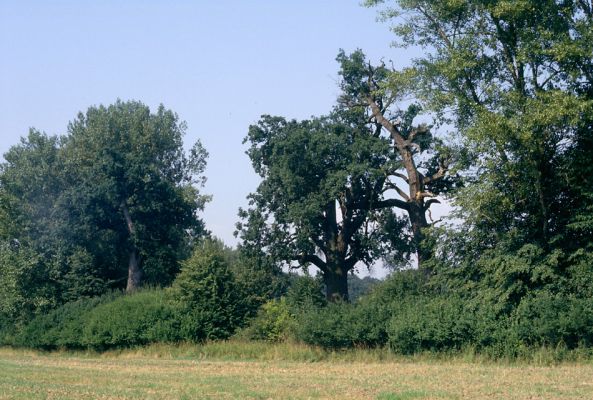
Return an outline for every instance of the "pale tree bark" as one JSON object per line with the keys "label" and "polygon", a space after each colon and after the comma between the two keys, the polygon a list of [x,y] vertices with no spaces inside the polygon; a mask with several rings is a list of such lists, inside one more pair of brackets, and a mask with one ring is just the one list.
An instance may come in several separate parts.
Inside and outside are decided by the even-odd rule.
{"label": "pale tree bark", "polygon": [[142,281],[143,273],[140,263],[140,256],[139,251],[133,242],[133,237],[135,232],[134,225],[125,201],[122,201],[120,205],[123,213],[130,237],[130,243],[128,267],[128,277],[127,281],[126,292],[130,293],[136,290],[140,287]]}
{"label": "pale tree bark", "polygon": [[[426,186],[437,180],[444,178],[448,169],[447,163],[441,163],[437,172],[431,176],[424,176],[418,169],[414,159],[414,150],[418,145],[413,141],[417,135],[424,133],[421,129],[412,130],[406,139],[400,131],[397,125],[385,118],[384,113],[376,99],[369,95],[365,99],[371,110],[373,118],[389,133],[394,145],[394,149],[398,152],[405,170],[405,174],[394,173],[408,184],[408,193],[404,193],[400,188],[394,188],[405,200],[404,205],[394,202],[394,206],[402,209],[407,212],[411,225],[414,243],[416,248],[418,264],[418,268],[429,276],[431,272],[426,266],[426,261],[431,257],[431,250],[423,243],[425,236],[423,231],[430,226],[425,215],[432,204],[439,202],[431,192],[427,190]],[[372,68],[370,72],[372,77]]]}

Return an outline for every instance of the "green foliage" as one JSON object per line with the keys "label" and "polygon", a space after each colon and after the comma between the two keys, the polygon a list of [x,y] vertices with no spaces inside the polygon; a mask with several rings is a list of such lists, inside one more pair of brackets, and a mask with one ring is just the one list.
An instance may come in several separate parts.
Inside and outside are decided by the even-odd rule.
{"label": "green foliage", "polygon": [[262,340],[272,342],[278,342],[287,341],[292,335],[296,321],[295,317],[284,296],[283,298],[271,300],[262,305],[256,317],[250,321],[248,326],[239,333],[239,337],[251,340]]}
{"label": "green foliage", "polygon": [[542,292],[531,295],[523,300],[512,315],[512,328],[520,341],[529,346],[554,346],[563,345],[570,349],[580,346],[587,347],[593,345],[593,298],[578,298],[561,294],[554,295],[547,292]]}
{"label": "green foliage", "polygon": [[298,318],[298,323],[295,328],[295,336],[300,340],[308,344],[317,345],[326,348],[345,348],[366,345],[372,345],[372,339],[368,337],[371,332],[369,332],[370,325],[366,315],[359,308],[347,303],[337,302],[339,303],[331,303],[322,308],[310,308],[300,314]]}
{"label": "green foliage", "polygon": [[230,337],[237,328],[244,323],[246,305],[239,287],[233,276],[222,246],[219,242],[207,240],[195,247],[193,255],[183,263],[181,270],[174,282],[171,291],[171,295],[182,311],[188,315],[183,327],[184,335],[194,340],[217,339],[224,339]]}
{"label": "green foliage", "polygon": [[327,304],[324,294],[322,279],[318,276],[317,277],[293,275],[291,281],[291,283],[286,295],[287,303],[291,309],[295,312],[312,307],[321,307]]}
{"label": "green foliage", "polygon": [[137,346],[158,342],[176,342],[182,340],[181,331],[183,316],[168,298],[164,290],[151,289],[136,292],[132,295],[110,294],[99,297],[79,300],[65,304],[46,314],[41,314],[32,319],[12,343],[17,345],[45,349],[68,348],[91,348],[99,350]]}
{"label": "green foliage", "polygon": [[[204,234],[203,222],[196,216],[208,198],[199,193],[207,154],[198,141],[187,155],[182,148],[185,125],[174,113],[162,106],[153,114],[143,103],[118,101],[109,107],[91,107],[69,124],[67,134],[63,136],[49,136],[33,129],[4,155],[5,160],[0,167],[0,238],[3,244],[0,262],[0,288],[6,289],[0,313],[18,308],[24,319],[31,313],[84,297],[96,296],[115,288],[125,288],[130,253],[135,252],[141,262],[140,266],[146,282],[156,285],[168,285],[178,270],[178,261],[187,257],[190,241]],[[126,222],[126,212],[131,220]]]}
{"label": "green foliage", "polygon": [[289,279],[287,275],[283,273],[278,264],[273,262],[269,256],[263,253],[262,248],[239,246],[237,250],[234,250],[234,257],[230,262],[230,266],[234,277],[240,288],[246,307],[246,313],[250,316],[256,315],[260,306],[273,299],[278,299],[288,291]]}
{"label": "green foliage", "polygon": [[356,347],[375,348],[384,346],[388,340],[388,322],[398,301],[383,303],[376,302],[370,297],[361,299],[355,303],[331,303],[323,307],[308,307],[297,314],[297,323],[294,328],[294,336],[305,343],[331,349]]}
{"label": "green foliage", "polygon": [[[401,283],[400,277],[404,276],[403,281],[411,275],[406,272],[396,273],[386,281],[376,285],[368,295],[360,297],[354,304],[344,303],[329,304],[320,302],[314,303],[296,303],[295,313],[298,322],[294,328],[294,337],[308,344],[317,345],[327,348],[372,347],[379,347],[387,344],[387,324],[391,316],[394,305],[399,302],[399,298],[410,295],[410,292],[402,293],[396,290],[397,294],[394,295],[393,288]],[[294,285],[289,292],[288,296],[298,293]],[[310,279],[304,283],[312,283]],[[318,289],[312,293],[319,293]],[[304,298],[303,294],[298,298]],[[394,284],[394,280],[399,282]]]}
{"label": "green foliage", "polygon": [[112,301],[93,308],[87,315],[82,333],[81,345],[97,349],[104,349],[114,347],[129,347],[158,342],[175,342],[183,340],[181,327],[183,319],[177,307],[169,299],[165,290],[157,289],[141,290],[133,294],[119,297]]}
{"label": "green foliage", "polygon": [[466,308],[466,303],[461,299],[450,296],[448,297],[422,298],[413,298],[398,304],[395,310],[387,328],[390,348],[398,353],[407,354],[412,354],[423,350],[438,351],[459,349],[473,341],[475,325],[473,312]]}
{"label": "green foliage", "polygon": [[0,246],[0,321],[6,321],[6,325],[19,324],[26,321],[38,311],[46,311],[56,305],[59,296],[52,284],[50,275],[44,267],[43,258],[28,246],[22,245],[17,241],[1,241]]}
{"label": "green foliage", "polygon": [[39,314],[29,322],[15,338],[14,342],[10,344],[35,348],[47,349],[66,348],[85,348],[86,344],[83,336],[83,332],[88,323],[90,315],[95,307],[111,302],[118,298],[118,294],[112,293],[99,297],[77,300],[60,306],[47,313]]}

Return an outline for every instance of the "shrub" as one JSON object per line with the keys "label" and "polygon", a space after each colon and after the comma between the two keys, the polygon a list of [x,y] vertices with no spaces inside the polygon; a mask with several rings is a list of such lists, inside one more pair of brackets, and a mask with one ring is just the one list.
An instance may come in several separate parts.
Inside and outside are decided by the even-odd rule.
{"label": "shrub", "polygon": [[569,348],[575,348],[581,345],[589,346],[593,344],[593,298],[581,299],[560,294],[551,294],[547,292],[542,292],[524,298],[512,315],[512,328],[518,339],[527,346],[552,346],[565,345]]}
{"label": "shrub", "polygon": [[174,282],[171,291],[171,295],[182,312],[186,314],[182,325],[183,336],[192,340],[219,339],[225,339],[231,336],[237,328],[244,323],[246,306],[241,297],[241,291],[231,272],[221,244],[214,241],[207,241],[196,248],[191,258],[183,263],[181,271]]}
{"label": "shrub", "polygon": [[128,347],[157,342],[175,342],[181,340],[181,327],[183,319],[178,310],[168,298],[166,292],[161,289],[151,289],[137,292],[130,295],[121,296],[110,302],[101,304],[89,311],[82,333],[82,345],[97,349],[104,349],[114,347]]}
{"label": "shrub", "polygon": [[355,325],[362,323],[356,320],[353,315],[352,305],[345,303],[333,303],[321,308],[310,308],[302,312],[298,317],[298,321],[295,332],[297,338],[308,344],[317,345],[326,348],[342,348],[354,346],[354,342],[355,336],[353,332],[361,328]]}
{"label": "shrub", "polygon": [[390,348],[397,353],[412,354],[424,350],[436,351],[458,349],[472,342],[475,331],[475,314],[467,308],[467,303],[458,297],[440,297],[434,298],[412,297],[399,304],[387,327]]}
{"label": "shrub", "polygon": [[83,328],[87,323],[90,312],[99,305],[112,301],[118,297],[118,293],[111,293],[100,297],[81,299],[73,302],[67,303],[45,314],[39,314],[29,322],[15,339],[14,344],[22,346],[45,349],[53,349],[61,347],[72,348],[80,348],[85,347],[82,340]]}
{"label": "shrub", "polygon": [[294,330],[296,320],[289,307],[285,297],[275,300],[271,300],[264,304],[260,309],[256,317],[250,322],[249,326],[239,333],[240,337],[251,340],[263,340],[273,342],[277,342],[284,341],[289,338]]}
{"label": "shrub", "polygon": [[312,307],[302,311],[298,316],[298,322],[295,327],[295,336],[300,340],[308,344],[317,345],[326,348],[373,347],[382,345],[386,342],[385,317],[384,309],[381,304],[367,303],[352,304],[344,303],[332,303],[325,307],[317,308]]}

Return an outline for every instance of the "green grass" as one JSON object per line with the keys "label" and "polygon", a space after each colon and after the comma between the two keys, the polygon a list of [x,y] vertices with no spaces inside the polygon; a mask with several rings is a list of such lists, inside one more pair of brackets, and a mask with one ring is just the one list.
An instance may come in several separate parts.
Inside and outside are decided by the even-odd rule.
{"label": "green grass", "polygon": [[327,352],[303,345],[229,342],[218,342],[198,346],[187,344],[172,346],[158,345],[132,350],[101,353],[64,351],[47,353],[7,348],[0,349],[0,399],[277,399],[369,399],[392,400],[431,399],[593,399],[593,363],[565,363],[549,366],[520,363],[499,363],[478,359],[468,360],[462,356],[436,357],[429,354],[413,357],[401,357],[379,350],[358,350],[342,352]]}

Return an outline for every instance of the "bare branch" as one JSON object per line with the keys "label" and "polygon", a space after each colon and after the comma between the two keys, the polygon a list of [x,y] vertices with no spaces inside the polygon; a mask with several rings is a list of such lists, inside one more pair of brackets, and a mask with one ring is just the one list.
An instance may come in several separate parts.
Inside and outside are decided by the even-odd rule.
{"label": "bare branch", "polygon": [[409,201],[410,199],[409,195],[396,185],[389,181],[387,181],[386,184],[388,188],[388,189],[392,189],[396,191],[405,201]]}
{"label": "bare branch", "polygon": [[429,208],[430,208],[432,204],[441,204],[441,203],[438,199],[432,198],[433,199],[429,199],[424,205],[424,209],[429,211],[430,214],[430,212]]}
{"label": "bare branch", "polygon": [[426,198],[432,198],[437,196],[433,193],[429,191],[423,191],[425,192],[417,191],[415,197],[416,200],[420,200]]}
{"label": "bare branch", "polygon": [[439,169],[436,173],[429,177],[424,177],[423,182],[426,185],[433,182],[441,179],[445,176],[448,171],[448,167],[443,165],[438,167],[440,168]]}
{"label": "bare branch", "polygon": [[405,182],[409,184],[409,180],[408,177],[400,173],[394,172],[390,174],[396,177],[401,178]]}
{"label": "bare branch", "polygon": [[323,271],[326,271],[327,267],[326,268],[326,263],[322,260],[317,255],[307,254],[300,254],[302,255],[297,255],[292,257],[293,260],[297,261],[301,264],[306,264],[310,263],[313,264]]}
{"label": "bare branch", "polygon": [[375,203],[373,209],[393,208],[394,207],[399,208],[405,210],[409,210],[409,205],[407,202],[397,199],[386,199]]}

